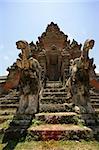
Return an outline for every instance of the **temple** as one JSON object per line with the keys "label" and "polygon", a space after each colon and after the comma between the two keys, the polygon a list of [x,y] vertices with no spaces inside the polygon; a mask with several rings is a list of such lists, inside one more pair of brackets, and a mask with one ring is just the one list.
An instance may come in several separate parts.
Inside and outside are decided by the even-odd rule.
{"label": "temple", "polygon": [[75,58],[80,56],[81,50],[81,44],[78,44],[74,39],[70,44],[70,40],[69,40],[67,35],[66,35],[61,31],[60,30],[58,26],[52,22],[51,23],[51,24],[47,26],[46,31],[43,33],[42,33],[41,37],[38,37],[38,41],[37,41],[35,46],[33,42],[30,43],[30,46],[33,52],[33,57],[37,59],[42,67],[42,77],[45,78],[45,75],[49,81],[60,81],[58,80],[63,79],[67,77],[68,77],[69,61],[71,58]]}
{"label": "temple", "polygon": [[[95,72],[96,67],[94,63],[94,59],[89,57],[89,50],[93,48],[95,41],[92,39],[86,40],[83,45],[74,40],[71,42],[68,38],[60,29],[57,24],[51,22],[47,27],[40,37],[38,37],[38,40],[35,45],[34,42],[29,43],[26,41],[20,40],[16,42],[17,49],[19,49],[20,53],[16,61],[12,66],[7,69],[9,73],[7,77],[0,77],[0,101],[1,115],[14,114],[14,117],[10,126],[10,130],[7,131],[7,135],[5,134],[7,138],[12,138],[8,136],[11,134],[14,138],[13,129],[13,125],[15,130],[20,125],[20,131],[18,130],[18,138],[25,123],[24,132],[26,132],[32,119],[36,119],[45,122],[45,125],[38,127],[29,128],[29,133],[31,137],[40,135],[40,140],[45,140],[52,139],[59,140],[63,138],[67,140],[67,139],[77,139],[92,138],[99,133],[98,127],[99,121],[99,76]],[[85,128],[84,126],[83,130],[79,127],[74,124],[79,125],[79,123],[89,126]],[[68,124],[74,125],[69,129],[67,127]],[[72,127],[75,128],[72,133]],[[40,127],[41,132],[39,132],[39,127]],[[56,132],[55,127],[58,127]],[[67,126],[63,126],[64,123]],[[23,123],[20,122],[22,119]],[[4,118],[3,122],[6,120]]]}

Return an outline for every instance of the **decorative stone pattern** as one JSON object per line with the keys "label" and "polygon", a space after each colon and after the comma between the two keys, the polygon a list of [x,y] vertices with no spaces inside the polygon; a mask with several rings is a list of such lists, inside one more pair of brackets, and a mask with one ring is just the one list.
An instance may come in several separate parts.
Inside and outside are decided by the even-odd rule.
{"label": "decorative stone pattern", "polygon": [[33,57],[37,59],[42,67],[42,77],[44,81],[44,79],[53,80],[60,80],[58,79],[65,80],[68,76],[68,71],[69,61],[71,58],[75,58],[80,56],[81,50],[81,44],[78,44],[74,39],[72,43],[71,44],[69,39],[68,41],[68,36],[66,35],[61,31],[60,30],[58,26],[52,22],[48,25],[45,32],[43,33],[42,33],[41,37],[38,37],[38,42],[37,40],[36,45],[32,42],[31,41],[30,46],[33,52]]}

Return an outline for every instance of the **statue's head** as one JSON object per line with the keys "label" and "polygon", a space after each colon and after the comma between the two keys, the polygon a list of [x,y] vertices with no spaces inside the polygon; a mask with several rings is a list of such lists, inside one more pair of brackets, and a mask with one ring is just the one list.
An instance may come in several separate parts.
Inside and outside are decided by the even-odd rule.
{"label": "statue's head", "polygon": [[26,41],[21,40],[16,42],[17,49],[22,49],[22,50],[26,48],[28,46],[28,42]]}
{"label": "statue's head", "polygon": [[87,39],[84,44],[83,50],[84,48],[85,51],[89,51],[89,49],[92,49],[94,45],[95,41],[93,39],[89,40],[91,39]]}

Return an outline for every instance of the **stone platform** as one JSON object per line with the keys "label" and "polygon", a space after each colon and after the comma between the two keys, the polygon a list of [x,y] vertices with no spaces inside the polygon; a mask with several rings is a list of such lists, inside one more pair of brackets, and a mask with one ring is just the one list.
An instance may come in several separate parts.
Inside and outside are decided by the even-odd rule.
{"label": "stone platform", "polygon": [[44,124],[46,125],[41,125],[33,127],[30,127],[28,130],[28,136],[31,136],[31,139],[36,140],[53,140],[51,139],[58,140],[76,140],[85,139],[83,140],[91,139],[93,137],[93,133],[91,129],[86,127],[81,127],[76,125],[70,124],[66,125],[68,124],[53,124],[55,125],[49,124]]}

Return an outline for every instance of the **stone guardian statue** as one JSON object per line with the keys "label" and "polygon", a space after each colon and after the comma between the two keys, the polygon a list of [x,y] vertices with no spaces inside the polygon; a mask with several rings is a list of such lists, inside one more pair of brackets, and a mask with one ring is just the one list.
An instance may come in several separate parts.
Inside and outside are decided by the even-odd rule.
{"label": "stone guardian statue", "polygon": [[30,48],[29,44],[25,41],[17,41],[16,44],[17,48],[22,50],[20,51],[22,52],[20,56],[22,56],[18,59],[17,59],[16,63],[18,67],[19,68],[21,73],[20,74],[19,88],[20,94],[20,98],[18,112],[20,114],[35,114],[37,112],[39,104],[39,100],[40,84],[40,77],[41,69],[40,65],[38,61],[32,57],[31,49]]}

